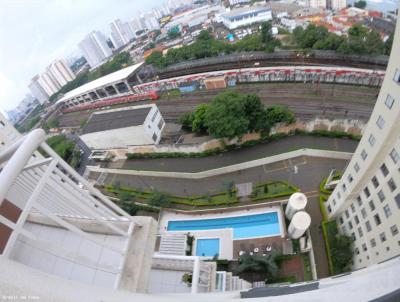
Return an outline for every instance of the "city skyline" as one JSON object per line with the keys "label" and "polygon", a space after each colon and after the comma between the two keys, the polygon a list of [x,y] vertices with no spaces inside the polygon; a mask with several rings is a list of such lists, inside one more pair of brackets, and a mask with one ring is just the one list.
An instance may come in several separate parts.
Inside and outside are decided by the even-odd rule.
{"label": "city skyline", "polygon": [[[6,110],[14,109],[29,91],[28,86],[32,77],[41,72],[55,59],[65,59],[72,55],[78,54],[78,43],[93,30],[102,31],[108,38],[110,29],[109,24],[117,18],[128,22],[141,12],[150,10],[162,4],[162,2],[154,0],[147,1],[144,5],[138,1],[119,0],[113,2],[111,7],[109,1],[99,1],[89,0],[84,2],[73,0],[62,0],[58,1],[38,0],[33,2],[27,1],[11,1],[5,0],[0,5],[0,35],[4,44],[11,47],[0,49],[0,109],[4,114]],[[24,24],[31,23],[30,27],[19,24],[17,20],[25,20]],[[25,45],[31,45],[30,49],[25,49]],[[91,20],[90,24],[87,20]]]}

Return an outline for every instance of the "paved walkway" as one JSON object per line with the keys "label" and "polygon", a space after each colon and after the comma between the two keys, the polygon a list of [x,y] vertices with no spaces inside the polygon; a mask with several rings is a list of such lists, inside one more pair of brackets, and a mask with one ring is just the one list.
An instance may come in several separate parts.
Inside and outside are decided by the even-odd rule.
{"label": "paved walkway", "polygon": [[122,169],[146,170],[153,171],[197,172],[214,169],[235,164],[267,157],[299,149],[307,148],[348,152],[354,152],[358,142],[354,140],[322,137],[304,136],[292,136],[280,140],[264,143],[254,146],[237,150],[228,151],[218,155],[201,158],[175,158],[128,160],[124,163]]}

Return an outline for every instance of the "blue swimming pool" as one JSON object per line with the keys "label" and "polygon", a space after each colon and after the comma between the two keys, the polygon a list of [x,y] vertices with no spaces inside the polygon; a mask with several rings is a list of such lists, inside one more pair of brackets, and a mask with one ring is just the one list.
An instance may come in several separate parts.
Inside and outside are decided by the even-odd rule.
{"label": "blue swimming pool", "polygon": [[211,239],[197,239],[196,242],[196,256],[200,256],[213,257],[217,255],[218,256],[219,255],[220,241],[218,238],[213,238]]}
{"label": "blue swimming pool", "polygon": [[255,237],[266,237],[280,234],[280,226],[278,214],[277,212],[270,212],[268,213],[258,214],[223,218],[207,219],[189,220],[169,221],[167,229],[169,231],[184,231],[205,230],[209,230],[231,228],[233,229],[233,239],[241,239]]}

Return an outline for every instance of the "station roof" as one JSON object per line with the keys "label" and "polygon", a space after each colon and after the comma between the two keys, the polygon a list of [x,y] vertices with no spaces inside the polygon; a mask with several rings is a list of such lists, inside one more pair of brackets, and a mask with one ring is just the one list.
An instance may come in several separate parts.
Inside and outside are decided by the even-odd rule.
{"label": "station roof", "polygon": [[83,129],[81,134],[85,134],[110,130],[138,126],[143,124],[152,107],[151,104],[150,106],[146,106],[128,107],[128,109],[123,108],[121,109],[111,110],[103,112],[93,114]]}
{"label": "station roof", "polygon": [[63,102],[69,99],[83,94],[94,89],[104,86],[110,83],[114,83],[127,78],[139,68],[143,63],[139,63],[119,70],[97,79],[83,85],[75,89],[68,92],[59,100],[56,102],[59,103]]}

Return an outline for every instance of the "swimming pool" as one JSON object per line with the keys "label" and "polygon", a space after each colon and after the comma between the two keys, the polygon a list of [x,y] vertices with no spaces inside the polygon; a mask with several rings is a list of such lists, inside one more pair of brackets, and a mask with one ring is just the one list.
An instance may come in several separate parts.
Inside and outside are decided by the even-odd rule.
{"label": "swimming pool", "polygon": [[218,257],[219,253],[220,245],[220,240],[217,238],[213,238],[209,239],[197,239],[196,242],[196,256],[200,256],[213,257],[217,255]]}
{"label": "swimming pool", "polygon": [[223,218],[207,219],[189,220],[169,221],[167,229],[169,231],[185,231],[206,230],[210,230],[232,228],[233,230],[233,239],[240,239],[256,237],[267,237],[276,235],[280,235],[280,226],[278,212],[270,212],[268,213],[257,214],[251,215],[239,216]]}

